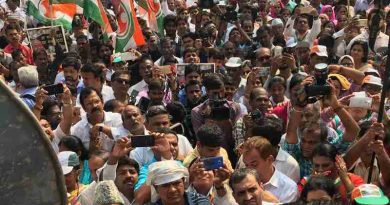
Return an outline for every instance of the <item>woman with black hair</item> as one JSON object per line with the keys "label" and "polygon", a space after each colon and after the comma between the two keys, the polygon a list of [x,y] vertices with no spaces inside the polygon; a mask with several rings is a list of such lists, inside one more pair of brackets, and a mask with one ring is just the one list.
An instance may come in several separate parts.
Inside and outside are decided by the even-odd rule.
{"label": "woman with black hair", "polygon": [[368,63],[368,58],[369,50],[367,41],[361,40],[357,40],[353,42],[350,49],[350,55],[353,57],[355,65],[355,69],[360,71],[365,72],[368,68],[372,68],[372,65]]}
{"label": "woman with black hair", "polygon": [[321,200],[322,201],[330,201],[333,199],[337,192],[336,187],[332,180],[324,176],[313,176],[307,183],[303,188],[302,192],[299,199],[305,202],[309,202]]}
{"label": "woman with black hair", "polygon": [[319,143],[314,149],[312,153],[312,175],[303,178],[298,185],[298,190],[302,193],[305,186],[310,181],[312,177],[319,176],[323,176],[331,180],[336,187],[338,192],[335,198],[337,199],[341,199],[343,203],[347,203],[350,199],[350,195],[353,189],[358,186],[364,183],[363,179],[361,177],[351,173],[348,173],[346,165],[342,157],[339,155],[335,146],[331,144],[327,143]]}
{"label": "woman with black hair", "polygon": [[92,177],[91,173],[89,169],[88,161],[89,155],[88,157],[88,152],[84,147],[81,140],[77,137],[72,135],[69,135],[69,136],[62,138],[59,144],[59,150],[60,152],[65,151],[72,151],[76,153],[79,157],[80,164],[80,168],[81,172],[79,176],[79,182],[86,185],[91,183],[92,181]]}

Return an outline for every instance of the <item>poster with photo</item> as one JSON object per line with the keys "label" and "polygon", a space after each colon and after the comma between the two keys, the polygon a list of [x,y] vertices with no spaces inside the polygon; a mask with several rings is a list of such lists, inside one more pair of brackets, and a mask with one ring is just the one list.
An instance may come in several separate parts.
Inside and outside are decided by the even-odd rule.
{"label": "poster with photo", "polygon": [[55,54],[55,48],[52,39],[52,34],[50,33],[54,32],[55,36],[55,40],[57,44],[61,45],[61,47],[64,52],[68,52],[68,47],[66,41],[64,30],[62,26],[46,26],[48,27],[43,27],[27,29],[27,34],[30,44],[31,49],[34,50],[41,48],[45,48],[50,54]]}
{"label": "poster with photo", "polygon": [[[205,74],[210,73],[215,73],[216,69],[215,64],[213,63],[197,63],[199,64],[194,64],[198,66],[199,66],[201,73],[202,78]],[[184,77],[185,71],[185,66],[190,64],[181,63],[183,64],[176,64],[176,68],[177,78],[180,86],[185,84],[185,75]]]}

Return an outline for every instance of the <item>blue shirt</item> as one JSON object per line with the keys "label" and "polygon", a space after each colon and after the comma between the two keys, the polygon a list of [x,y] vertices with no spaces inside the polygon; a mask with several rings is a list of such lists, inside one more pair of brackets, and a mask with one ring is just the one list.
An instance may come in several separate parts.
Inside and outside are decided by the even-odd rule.
{"label": "blue shirt", "polygon": [[[34,87],[32,88],[28,88],[23,90],[19,93],[22,100],[28,107],[32,110],[35,105],[35,94],[38,88],[39,87]],[[31,96],[30,98],[26,96]]]}

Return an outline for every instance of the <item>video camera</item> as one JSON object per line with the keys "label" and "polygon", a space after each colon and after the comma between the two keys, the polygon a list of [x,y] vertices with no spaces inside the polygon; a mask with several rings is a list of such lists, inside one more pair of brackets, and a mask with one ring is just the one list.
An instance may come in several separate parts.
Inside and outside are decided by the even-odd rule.
{"label": "video camera", "polygon": [[298,103],[303,106],[309,103],[314,103],[320,98],[323,96],[328,96],[331,92],[331,88],[329,84],[327,82],[329,70],[328,69],[328,65],[324,63],[319,63],[321,64],[316,64],[315,67],[314,74],[315,80],[314,84],[306,85],[304,88],[304,99],[300,99],[298,100],[299,102]]}
{"label": "video camera", "polygon": [[238,20],[238,13],[236,12],[234,7],[232,6],[227,6],[226,8],[226,12],[224,16],[226,21],[229,22],[234,22]]}
{"label": "video camera", "polygon": [[212,94],[210,98],[209,99],[209,105],[211,109],[210,116],[211,119],[216,120],[226,120],[230,119],[230,108],[224,105],[228,105],[228,103],[226,99],[220,97],[219,94]]}
{"label": "video camera", "polygon": [[198,2],[198,6],[201,8],[206,9],[210,9],[216,5],[219,1],[220,0],[199,0]]}
{"label": "video camera", "polygon": [[253,121],[254,122],[259,122],[263,121],[265,116],[259,109],[257,109],[253,110],[250,114],[251,118]]}

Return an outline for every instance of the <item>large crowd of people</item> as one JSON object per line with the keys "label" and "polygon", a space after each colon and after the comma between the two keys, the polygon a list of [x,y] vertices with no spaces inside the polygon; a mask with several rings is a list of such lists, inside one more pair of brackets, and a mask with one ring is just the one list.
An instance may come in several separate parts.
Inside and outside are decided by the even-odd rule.
{"label": "large crowd of people", "polygon": [[[127,205],[134,204],[179,205],[342,204],[388,204],[390,192],[390,89],[385,76],[390,28],[390,6],[385,1],[363,0],[233,0],[225,1],[161,0],[163,34],[151,28],[149,22],[137,13],[139,23],[146,43],[121,53],[115,52],[115,34],[107,40],[95,22],[80,14],[73,18],[72,29],[64,32],[68,51],[63,50],[53,35],[48,36],[56,49],[36,48],[26,35],[26,29],[44,26],[27,14],[23,3],[16,0],[5,0],[0,6],[0,78],[28,107],[37,119],[57,155],[61,166],[70,205]],[[116,31],[118,22],[111,1],[102,1],[112,28]],[[381,97],[385,96],[383,116],[379,116]]]}

